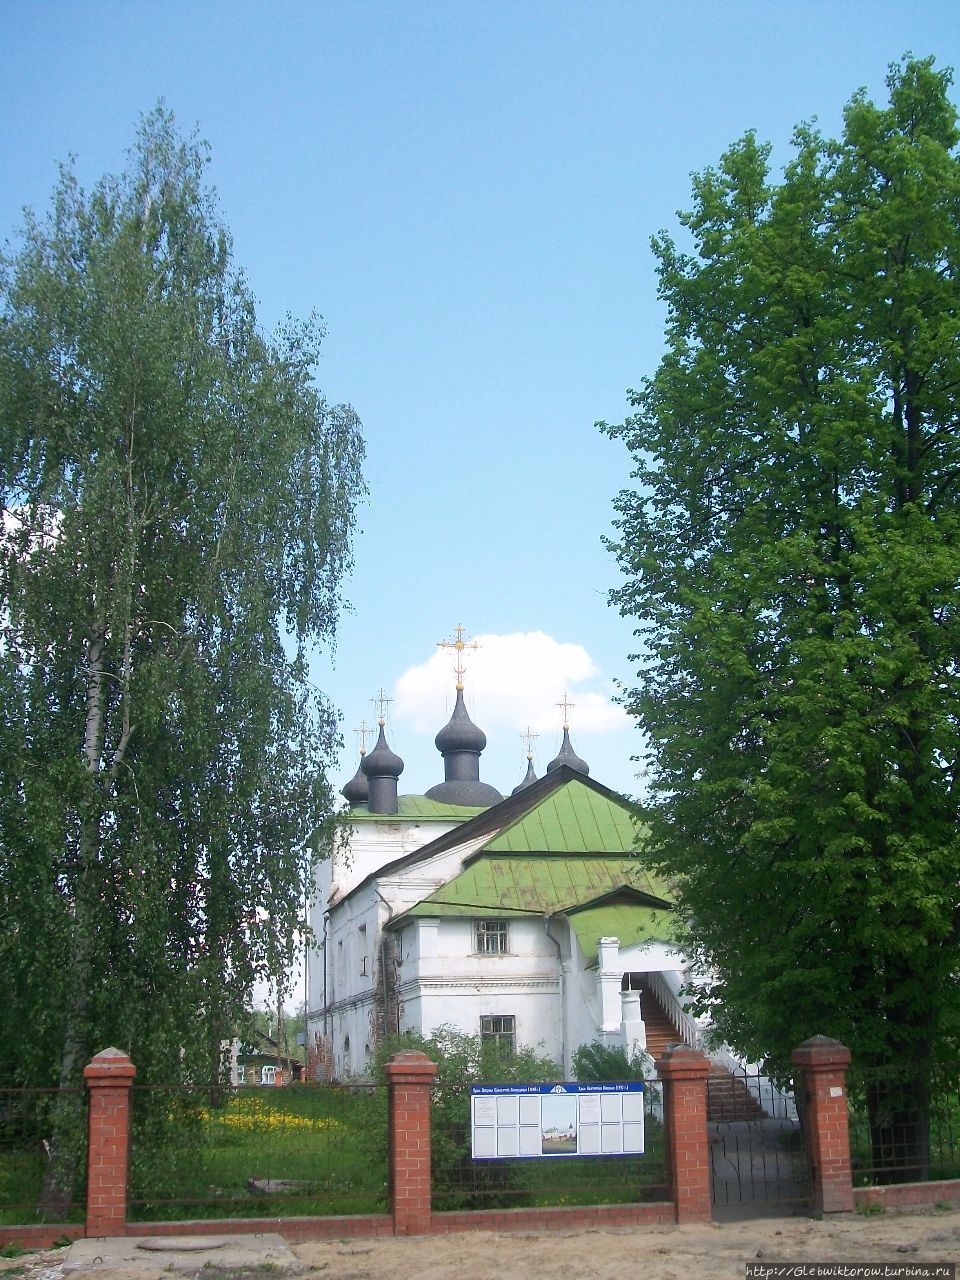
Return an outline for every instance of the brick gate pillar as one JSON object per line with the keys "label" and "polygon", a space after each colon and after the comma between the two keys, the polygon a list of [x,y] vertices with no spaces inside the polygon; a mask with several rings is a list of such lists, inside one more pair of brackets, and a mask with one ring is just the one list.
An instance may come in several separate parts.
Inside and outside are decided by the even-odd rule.
{"label": "brick gate pillar", "polygon": [[671,1192],[678,1224],[711,1221],[711,1168],[707,1129],[707,1108],[706,1085],[711,1063],[700,1051],[679,1044],[670,1046],[655,1065],[664,1087],[664,1108],[668,1162]]}
{"label": "brick gate pillar", "polygon": [[815,1036],[802,1043],[791,1056],[801,1078],[802,1099],[801,1116],[803,1124],[811,1192],[811,1208],[817,1214],[851,1212],[854,1208],[847,1107],[846,1072],[851,1060],[850,1050],[838,1041],[822,1036]]}
{"label": "brick gate pillar", "polygon": [[389,1091],[389,1148],[391,1197],[395,1235],[411,1235],[428,1234],[431,1229],[431,1160],[430,1099],[432,1083],[437,1071],[437,1065],[419,1050],[396,1053],[386,1067]]}
{"label": "brick gate pillar", "polygon": [[122,1236],[125,1232],[126,1219],[130,1105],[130,1090],[136,1069],[126,1054],[115,1048],[108,1048],[96,1055],[83,1071],[89,1094],[89,1123],[86,1228],[86,1236]]}

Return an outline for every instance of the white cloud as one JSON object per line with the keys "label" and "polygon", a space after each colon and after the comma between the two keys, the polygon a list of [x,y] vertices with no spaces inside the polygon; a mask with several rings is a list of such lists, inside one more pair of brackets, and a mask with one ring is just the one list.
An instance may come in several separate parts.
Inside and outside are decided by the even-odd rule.
{"label": "white cloud", "polygon": [[[501,728],[518,733],[528,726],[537,733],[557,731],[563,716],[558,704],[566,693],[572,705],[569,718],[575,734],[623,729],[629,720],[625,712],[602,689],[585,687],[590,682],[603,686],[598,668],[582,645],[560,642],[542,632],[476,636],[477,648],[464,651],[465,699],[472,719],[488,733]],[[402,673],[394,688],[393,718],[407,722],[418,732],[434,733],[446,722],[454,701],[454,652],[438,648],[425,662]]]}

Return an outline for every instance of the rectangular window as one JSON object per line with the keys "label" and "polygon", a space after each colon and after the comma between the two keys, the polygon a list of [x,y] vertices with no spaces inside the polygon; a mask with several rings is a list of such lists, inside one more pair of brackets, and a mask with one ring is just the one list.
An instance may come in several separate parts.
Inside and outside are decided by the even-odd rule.
{"label": "rectangular window", "polygon": [[360,956],[359,971],[361,976],[367,975],[367,955],[366,951],[367,933],[366,924],[361,924],[358,931],[359,937]]}
{"label": "rectangular window", "polygon": [[498,1015],[494,1016],[482,1016],[480,1020],[480,1028],[482,1042],[495,1044],[500,1054],[506,1056],[514,1054],[516,1049],[515,1016],[511,1015]]}
{"label": "rectangular window", "polygon": [[477,921],[476,929],[476,949],[479,954],[505,954],[508,949],[508,922],[503,919],[484,919]]}

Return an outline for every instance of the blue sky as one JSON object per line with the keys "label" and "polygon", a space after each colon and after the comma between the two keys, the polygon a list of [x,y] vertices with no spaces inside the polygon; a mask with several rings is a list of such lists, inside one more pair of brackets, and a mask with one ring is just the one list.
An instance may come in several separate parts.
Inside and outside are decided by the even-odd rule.
{"label": "blue sky", "polygon": [[466,676],[468,706],[490,738],[481,776],[507,792],[525,772],[520,730],[533,723],[539,773],[559,746],[559,697],[569,691],[574,744],[601,782],[635,794],[638,732],[610,702],[615,680],[631,678],[631,628],[605,602],[619,574],[601,539],[610,531],[613,497],[630,479],[624,448],[597,433],[596,419],[622,420],[627,390],[655,369],[663,325],[648,238],[688,203],[691,177],[750,127],[774,144],[775,162],[786,160],[793,125],[815,116],[826,131],[838,131],[843,104],[859,85],[882,99],[887,65],[905,51],[960,64],[960,6],[951,0],[833,0],[829,3],[558,0],[289,3],[5,0],[0,51],[0,236],[16,230],[23,206],[45,207],[61,161],[73,153],[83,183],[120,167],[138,116],[163,97],[187,132],[195,125],[212,146],[211,176],[266,328],[316,309],[329,326],[318,380],[329,400],[353,403],[365,426],[369,488],[337,653],[317,653],[312,676],[345,713],[344,782],[354,770],[356,724],[376,718],[369,700],[382,687],[391,695],[390,741],[408,763],[400,789],[421,792],[443,776],[432,738],[448,716],[453,679],[449,662],[438,674],[437,645],[459,623],[484,642]]}

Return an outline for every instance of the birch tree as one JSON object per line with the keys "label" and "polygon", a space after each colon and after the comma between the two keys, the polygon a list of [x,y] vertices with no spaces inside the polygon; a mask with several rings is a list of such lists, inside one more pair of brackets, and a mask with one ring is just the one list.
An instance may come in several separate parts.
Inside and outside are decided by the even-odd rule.
{"label": "birch tree", "polygon": [[28,217],[18,244],[0,265],[0,488],[4,521],[0,565],[4,604],[0,674],[0,995],[6,1023],[1,1053],[8,1082],[74,1084],[90,1054],[112,1043],[132,1052],[141,1080],[214,1079],[221,1050],[256,980],[288,965],[311,871],[310,836],[328,824],[333,803],[325,772],[337,740],[336,713],[305,677],[311,645],[332,643],[361,483],[361,428],[351,407],[328,405],[312,381],[323,326],[289,321],[271,338],[264,336],[205,175],[206,148],[178,135],[171,115],[160,107],[143,120],[126,170],[85,193],[66,167],[45,218]]}

